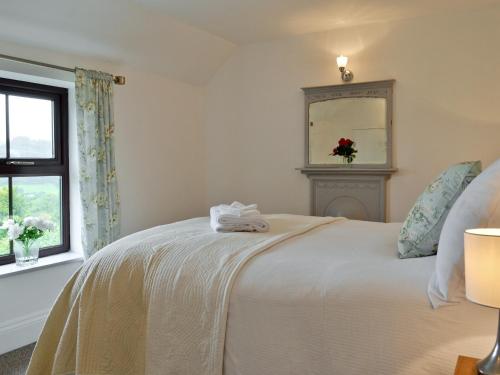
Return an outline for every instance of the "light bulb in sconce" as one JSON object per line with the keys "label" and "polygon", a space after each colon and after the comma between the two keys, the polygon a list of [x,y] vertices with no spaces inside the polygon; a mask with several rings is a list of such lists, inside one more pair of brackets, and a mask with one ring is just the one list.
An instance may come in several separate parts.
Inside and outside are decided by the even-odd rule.
{"label": "light bulb in sconce", "polygon": [[351,71],[347,70],[348,57],[343,55],[339,55],[336,60],[338,67],[341,73],[341,77],[344,82],[348,82],[352,80],[353,78],[353,74]]}
{"label": "light bulb in sconce", "polygon": [[348,57],[344,56],[345,55],[341,55],[337,57],[336,61],[339,68],[346,68],[348,61]]}

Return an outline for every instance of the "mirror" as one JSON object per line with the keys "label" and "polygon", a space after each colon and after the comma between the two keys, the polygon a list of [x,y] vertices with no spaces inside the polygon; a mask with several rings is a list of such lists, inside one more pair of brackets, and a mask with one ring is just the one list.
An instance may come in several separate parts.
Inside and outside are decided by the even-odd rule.
{"label": "mirror", "polygon": [[306,96],[306,166],[345,167],[347,163],[342,156],[332,155],[333,149],[339,145],[339,140],[343,138],[354,141],[353,149],[357,150],[352,161],[348,166],[356,168],[390,168],[392,164],[391,157],[392,89],[393,80],[321,87],[304,89]]}
{"label": "mirror", "polygon": [[360,98],[342,98],[313,103],[309,105],[309,163],[314,164],[344,164],[341,156],[331,156],[332,150],[338,145],[338,141],[343,137],[354,141],[353,147],[357,150],[352,164],[385,164],[387,160],[386,109],[386,98],[370,98],[362,97]]}

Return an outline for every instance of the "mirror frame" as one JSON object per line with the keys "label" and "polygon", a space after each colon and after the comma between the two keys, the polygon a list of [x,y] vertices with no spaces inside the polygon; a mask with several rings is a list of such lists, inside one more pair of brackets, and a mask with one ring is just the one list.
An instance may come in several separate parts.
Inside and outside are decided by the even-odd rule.
{"label": "mirror frame", "polygon": [[338,168],[347,169],[343,164],[311,164],[309,161],[309,108],[310,104],[334,99],[345,98],[373,97],[386,99],[386,125],[387,147],[386,163],[382,164],[351,164],[348,169],[392,169],[392,128],[393,118],[392,114],[393,110],[393,87],[395,80],[380,81],[324,86],[302,88],[305,96],[305,168]]}

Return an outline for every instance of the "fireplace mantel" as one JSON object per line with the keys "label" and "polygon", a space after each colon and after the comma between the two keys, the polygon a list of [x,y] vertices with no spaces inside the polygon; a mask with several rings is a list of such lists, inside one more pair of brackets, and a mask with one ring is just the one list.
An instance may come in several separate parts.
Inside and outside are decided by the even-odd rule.
{"label": "fireplace mantel", "polygon": [[311,216],[343,216],[351,219],[386,222],[386,181],[398,169],[371,169],[337,168],[296,168],[302,173],[307,175],[311,183]]}

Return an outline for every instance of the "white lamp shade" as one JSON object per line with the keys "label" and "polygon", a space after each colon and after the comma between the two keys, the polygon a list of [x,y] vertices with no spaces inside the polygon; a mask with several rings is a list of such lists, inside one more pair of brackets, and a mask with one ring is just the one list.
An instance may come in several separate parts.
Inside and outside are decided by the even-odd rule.
{"label": "white lamp shade", "polygon": [[341,55],[337,57],[336,61],[339,68],[346,68],[348,61],[348,57]]}
{"label": "white lamp shade", "polygon": [[472,229],[466,231],[464,236],[465,266],[466,294],[468,300],[483,305],[496,308],[500,308],[500,229],[490,228]]}

